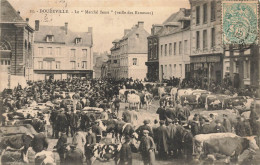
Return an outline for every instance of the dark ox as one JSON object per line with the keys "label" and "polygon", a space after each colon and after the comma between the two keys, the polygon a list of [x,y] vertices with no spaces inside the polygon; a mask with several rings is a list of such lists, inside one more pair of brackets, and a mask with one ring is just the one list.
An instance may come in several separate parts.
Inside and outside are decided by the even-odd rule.
{"label": "dark ox", "polygon": [[203,152],[204,150],[203,156],[213,155],[215,158],[215,154],[227,156],[228,158],[232,158],[235,162],[236,161],[238,160],[238,156],[242,154],[246,149],[250,149],[255,151],[259,149],[254,138],[255,137],[242,137],[236,136],[238,137],[225,137],[217,139],[210,139],[203,142]]}
{"label": "dark ox", "polygon": [[33,139],[33,137],[32,135],[22,134],[15,134],[17,135],[12,135],[1,137],[0,148],[0,154],[9,147],[13,148],[11,149],[20,150],[21,152],[21,158],[26,162],[28,162],[27,152],[29,147],[30,147]]}

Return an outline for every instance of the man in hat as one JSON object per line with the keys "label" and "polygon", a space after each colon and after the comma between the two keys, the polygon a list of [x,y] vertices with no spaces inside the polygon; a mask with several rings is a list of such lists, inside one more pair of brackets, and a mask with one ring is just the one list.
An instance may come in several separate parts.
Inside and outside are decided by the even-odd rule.
{"label": "man in hat", "polygon": [[159,120],[166,120],[166,112],[164,106],[161,105],[157,110],[156,112],[159,116]]}
{"label": "man in hat", "polygon": [[165,125],[165,123],[162,119],[159,123],[160,123],[160,125],[157,129],[158,136],[157,147],[158,145],[157,151],[158,149],[158,155],[160,159],[165,160],[166,160],[168,149],[167,133],[167,129]]}
{"label": "man in hat", "polygon": [[115,96],[115,98],[113,102],[114,108],[115,106],[115,111],[117,114],[117,116],[119,111],[120,105],[121,99],[120,101],[119,95],[117,96]]}
{"label": "man in hat", "polygon": [[143,161],[144,165],[153,165],[155,160],[155,155],[154,153],[155,149],[155,145],[152,137],[149,136],[149,131],[147,130],[143,130],[143,137],[141,138],[140,147],[139,145],[139,150],[141,153],[141,154]]}
{"label": "man in hat", "polygon": [[235,131],[237,135],[242,137],[246,136],[246,132],[245,123],[243,122],[243,118],[239,117],[237,117],[237,123],[235,127]]}
{"label": "man in hat", "polygon": [[87,128],[86,142],[85,147],[85,153],[87,165],[91,165],[93,160],[92,160],[94,155],[93,154],[92,150],[94,145],[96,144],[96,137],[95,133],[93,133],[91,128]]}
{"label": "man in hat", "polygon": [[60,157],[60,161],[62,165],[64,163],[66,150],[67,144],[67,136],[65,132],[62,132],[60,137],[57,142],[56,146],[55,146]]}
{"label": "man in hat", "polygon": [[143,136],[143,131],[146,130],[149,132],[149,136],[153,137],[153,132],[150,126],[149,125],[150,121],[148,120],[144,120],[143,124],[144,122],[144,125],[142,125],[138,128],[137,129],[136,131],[139,137],[140,140],[144,135]]}
{"label": "man in hat", "polygon": [[226,132],[225,128],[221,123],[219,119],[218,119],[214,122],[216,122],[216,125],[214,129],[214,133],[221,133]]}
{"label": "man in hat", "polygon": [[123,165],[132,165],[132,154],[130,144],[131,138],[128,136],[126,136],[125,139],[125,143],[123,144],[122,145],[120,152],[120,163],[118,164]]}
{"label": "man in hat", "polygon": [[223,114],[223,125],[225,128],[226,132],[232,132],[232,128],[229,118],[228,120],[228,115],[224,114]]}
{"label": "man in hat", "polygon": [[70,147],[71,148],[66,155],[66,157],[64,163],[66,165],[83,165],[83,154],[81,150],[76,148],[77,144],[71,144]]}

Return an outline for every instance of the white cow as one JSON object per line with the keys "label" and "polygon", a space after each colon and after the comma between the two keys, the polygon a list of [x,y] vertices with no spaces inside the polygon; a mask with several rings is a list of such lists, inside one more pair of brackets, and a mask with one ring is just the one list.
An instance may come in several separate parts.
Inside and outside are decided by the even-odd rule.
{"label": "white cow", "polygon": [[138,110],[139,110],[141,102],[140,96],[136,94],[128,94],[127,98],[128,97],[129,108],[133,107],[136,108],[136,106]]}
{"label": "white cow", "polygon": [[170,92],[171,96],[171,98],[175,104],[176,101],[177,94],[178,92],[178,88],[174,87],[173,87]]}
{"label": "white cow", "polygon": [[158,93],[160,98],[162,98],[162,95],[166,93],[165,88],[163,87],[158,87]]}
{"label": "white cow", "polygon": [[189,88],[187,89],[179,89],[177,93],[177,100],[181,101],[181,96],[186,95],[191,95],[193,91],[193,89]]}

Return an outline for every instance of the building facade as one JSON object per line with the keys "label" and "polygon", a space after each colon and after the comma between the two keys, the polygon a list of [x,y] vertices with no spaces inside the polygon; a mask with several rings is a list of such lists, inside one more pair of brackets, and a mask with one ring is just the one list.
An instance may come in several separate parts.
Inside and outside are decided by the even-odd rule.
{"label": "building facade", "polygon": [[[0,57],[1,75],[1,79],[7,79],[8,74],[10,75],[8,81],[12,79],[12,82],[8,82],[10,88],[10,83],[14,83],[16,82],[21,84],[21,80],[22,81],[26,82],[26,80],[30,80],[32,77],[32,65],[33,43],[33,35],[34,31],[32,27],[28,25],[29,19],[24,20],[20,15],[20,12],[15,10],[10,3],[6,0],[1,0],[1,17],[0,24],[1,30],[0,34],[1,38]],[[6,86],[5,81],[1,81],[1,86]]]}
{"label": "building facade", "polygon": [[159,60],[160,80],[165,79],[169,79],[172,77],[176,77],[182,79],[189,76],[190,60],[190,41],[191,43],[190,36],[190,10],[188,9],[181,8],[178,12],[171,15],[164,24],[162,31],[159,38]]}
{"label": "building facade", "polygon": [[34,59],[34,69],[33,67],[34,75],[34,80],[43,80],[51,78],[59,80],[64,79],[76,77],[80,77],[93,78],[93,59],[92,44],[93,46],[92,37],[92,27],[89,27],[88,32],[73,32],[68,29],[68,22],[63,26],[48,26],[40,25],[40,23],[37,19],[35,22],[35,36],[34,47],[35,45],[33,61]]}
{"label": "building facade", "polygon": [[147,60],[147,38],[149,34],[144,28],[144,22],[139,21],[137,25],[136,25],[130,29],[125,29],[124,34],[124,36],[119,40],[117,40],[113,41],[113,46],[111,49],[111,63],[112,77],[117,79],[124,78],[130,78],[142,80],[146,79],[147,67],[146,68],[145,63]]}
{"label": "building facade", "polygon": [[195,78],[200,78],[207,79],[207,81],[212,80],[218,83],[220,83],[222,79],[223,75],[222,68],[223,70],[223,53],[222,38],[221,19],[222,15],[221,10],[222,5],[221,0],[210,0],[204,1],[190,0],[191,8],[191,54],[190,59],[191,67],[191,76]]}
{"label": "building facade", "polygon": [[151,35],[147,38],[148,42],[148,58],[146,63],[145,63],[147,67],[147,75],[146,77],[148,81],[154,82],[159,80],[159,43],[159,35],[162,30],[163,25],[158,24],[154,24],[152,27],[151,31]]}

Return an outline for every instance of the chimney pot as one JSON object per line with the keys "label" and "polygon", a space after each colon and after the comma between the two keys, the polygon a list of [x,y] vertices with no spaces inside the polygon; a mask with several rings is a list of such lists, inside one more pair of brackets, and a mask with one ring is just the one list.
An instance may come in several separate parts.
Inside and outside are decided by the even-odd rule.
{"label": "chimney pot", "polygon": [[40,24],[39,20],[35,20],[35,31],[39,31],[39,28]]}
{"label": "chimney pot", "polygon": [[17,13],[20,15],[20,11],[18,9]]}
{"label": "chimney pot", "polygon": [[131,29],[125,29],[124,31],[124,35],[125,35],[131,31]]}
{"label": "chimney pot", "polygon": [[144,22],[142,21],[138,21],[138,27],[143,27],[144,26]]}
{"label": "chimney pot", "polygon": [[26,21],[29,22],[29,18],[26,18]]}
{"label": "chimney pot", "polygon": [[65,22],[65,34],[69,33],[68,32],[68,22]]}

